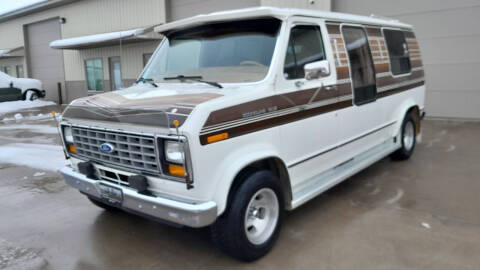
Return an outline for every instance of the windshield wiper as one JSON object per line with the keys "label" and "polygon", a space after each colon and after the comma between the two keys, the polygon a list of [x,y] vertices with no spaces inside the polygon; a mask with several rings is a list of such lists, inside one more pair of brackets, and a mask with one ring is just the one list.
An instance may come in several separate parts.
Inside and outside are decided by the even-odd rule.
{"label": "windshield wiper", "polygon": [[139,82],[146,83],[148,83],[155,87],[159,87],[158,86],[153,80],[154,79],[149,78],[145,78],[141,77],[136,81],[137,85]]}
{"label": "windshield wiper", "polygon": [[167,80],[181,80],[179,81],[187,80],[191,80],[199,82],[208,84],[215,87],[222,88],[223,88],[219,83],[210,81],[206,81],[202,80],[202,76],[191,76],[177,75],[179,76],[171,77],[166,77],[162,79]]}

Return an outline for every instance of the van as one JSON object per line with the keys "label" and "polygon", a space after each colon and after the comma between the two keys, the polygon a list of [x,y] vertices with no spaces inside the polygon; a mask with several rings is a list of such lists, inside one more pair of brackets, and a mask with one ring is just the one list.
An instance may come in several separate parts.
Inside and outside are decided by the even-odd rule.
{"label": "van", "polygon": [[317,11],[263,7],[220,12],[197,16],[161,25],[154,29],[165,36],[134,86],[126,89],[78,99],[72,102],[64,111],[60,125],[66,154],[71,164],[61,170],[67,184],[77,189],[97,205],[106,209],[119,209],[178,226],[201,227],[210,226],[214,243],[231,256],[246,261],[258,259],[271,250],[279,235],[283,213],[295,209],[373,163],[387,156],[397,160],[406,160],[411,156],[421,135],[420,121],[424,114],[425,78],[419,47],[412,26],[394,20]]}

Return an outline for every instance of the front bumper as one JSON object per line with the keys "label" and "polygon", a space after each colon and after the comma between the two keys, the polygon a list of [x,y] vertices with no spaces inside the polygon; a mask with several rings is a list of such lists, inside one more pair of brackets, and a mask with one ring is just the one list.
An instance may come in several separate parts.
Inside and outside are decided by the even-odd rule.
{"label": "front bumper", "polygon": [[[123,191],[123,199],[121,208],[127,211],[137,213],[156,218],[177,224],[192,227],[203,227],[211,224],[217,219],[217,208],[216,203],[211,201],[197,204],[181,202],[175,200],[158,197],[154,197],[140,194],[136,191],[127,187],[115,186]],[[112,185],[112,183],[101,180],[97,180],[89,179],[84,175],[74,171],[71,167],[64,167],[61,172],[67,184],[90,196],[100,199],[99,183],[103,183]]]}

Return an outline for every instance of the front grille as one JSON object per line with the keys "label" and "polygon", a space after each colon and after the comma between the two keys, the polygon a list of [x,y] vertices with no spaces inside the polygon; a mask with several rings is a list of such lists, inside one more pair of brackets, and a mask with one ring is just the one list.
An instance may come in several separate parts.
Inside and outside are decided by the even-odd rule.
{"label": "front grille", "polygon": [[[160,173],[158,159],[156,153],[155,140],[153,136],[142,135],[113,131],[108,131],[72,126],[72,133],[75,146],[77,150],[77,155],[93,160],[128,168],[143,172]],[[114,147],[114,151],[110,153],[106,153],[100,149],[100,144],[107,143]]]}

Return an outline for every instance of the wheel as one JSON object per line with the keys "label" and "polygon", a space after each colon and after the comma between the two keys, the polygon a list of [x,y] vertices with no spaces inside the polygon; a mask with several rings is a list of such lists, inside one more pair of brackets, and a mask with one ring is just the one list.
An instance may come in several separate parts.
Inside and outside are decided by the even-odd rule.
{"label": "wheel", "polygon": [[25,97],[25,101],[26,100],[32,101],[38,99],[39,97],[37,92],[33,90],[27,90]]}
{"label": "wheel", "polygon": [[95,205],[108,211],[118,211],[118,208],[115,207],[102,202],[90,196],[87,196],[88,199]]}
{"label": "wheel", "polygon": [[232,195],[228,206],[224,214],[218,218],[211,228],[213,241],[219,248],[233,257],[243,261],[253,261],[263,256],[269,252],[277,240],[280,231],[284,204],[280,185],[277,177],[270,172],[265,170],[255,171],[247,176],[236,189]]}
{"label": "wheel", "polygon": [[392,153],[391,158],[395,160],[404,160],[408,159],[412,155],[415,148],[416,142],[416,129],[414,120],[411,114],[407,114],[404,119],[402,124],[401,135],[401,148],[396,151]]}

